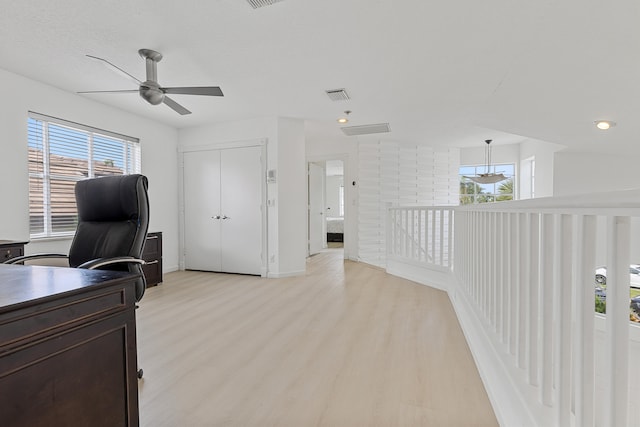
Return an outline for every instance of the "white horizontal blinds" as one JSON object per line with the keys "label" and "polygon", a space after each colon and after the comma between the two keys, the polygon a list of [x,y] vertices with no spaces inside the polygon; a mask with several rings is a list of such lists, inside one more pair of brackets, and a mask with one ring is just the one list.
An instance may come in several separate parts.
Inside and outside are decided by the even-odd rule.
{"label": "white horizontal blinds", "polygon": [[28,159],[29,181],[30,230],[31,235],[39,235],[45,233],[45,218],[48,211],[48,190],[45,186],[44,178],[45,174],[45,166],[48,166],[48,162],[45,163],[44,149],[45,135],[46,128],[43,122],[28,118]]}
{"label": "white horizontal blinds", "polygon": [[31,238],[72,234],[76,229],[77,217],[74,189],[76,181],[95,177],[136,173],[140,171],[140,147],[137,139],[30,112],[28,122],[29,166],[30,184],[30,210]]}
{"label": "white horizontal blinds", "polygon": [[[361,261],[383,267],[386,263],[386,231],[387,211],[389,207],[404,206],[418,206],[451,205],[458,203],[458,183],[459,153],[457,149],[445,150],[436,150],[431,147],[402,146],[392,142],[380,142],[376,143],[359,143],[359,256]],[[429,218],[421,217],[416,211],[404,224],[412,230],[406,230],[404,242],[414,248],[420,248],[426,238],[425,225]],[[443,223],[436,228],[437,238],[433,237],[431,243],[432,247],[440,247],[442,230],[448,230],[448,217],[443,217]],[[438,257],[448,257],[448,252],[437,249]],[[438,212],[438,220],[442,214]],[[431,227],[429,233],[434,231]]]}

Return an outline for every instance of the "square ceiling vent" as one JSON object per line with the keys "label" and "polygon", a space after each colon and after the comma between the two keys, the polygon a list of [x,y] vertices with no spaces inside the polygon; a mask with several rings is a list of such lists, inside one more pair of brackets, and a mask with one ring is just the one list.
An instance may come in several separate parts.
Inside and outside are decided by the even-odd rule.
{"label": "square ceiling vent", "polygon": [[350,99],[350,97],[344,88],[340,89],[336,89],[328,90],[325,91],[329,98],[333,101],[345,101]]}
{"label": "square ceiling vent", "polygon": [[342,127],[341,129],[345,135],[350,136],[364,135],[369,134],[382,133],[386,133],[391,131],[389,123],[380,123],[376,124]]}
{"label": "square ceiling vent", "polygon": [[284,0],[247,0],[248,3],[255,9],[271,5]]}

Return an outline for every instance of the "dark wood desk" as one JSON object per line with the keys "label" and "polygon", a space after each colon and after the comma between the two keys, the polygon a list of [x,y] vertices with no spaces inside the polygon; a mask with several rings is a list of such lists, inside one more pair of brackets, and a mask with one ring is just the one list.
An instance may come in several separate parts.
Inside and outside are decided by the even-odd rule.
{"label": "dark wood desk", "polygon": [[4,426],[138,426],[138,395],[136,371],[135,300],[134,281],[137,276],[130,273],[37,266],[0,265],[0,424]]}
{"label": "dark wood desk", "polygon": [[0,240],[0,263],[15,257],[22,256],[24,255],[24,245],[29,242],[22,241]]}

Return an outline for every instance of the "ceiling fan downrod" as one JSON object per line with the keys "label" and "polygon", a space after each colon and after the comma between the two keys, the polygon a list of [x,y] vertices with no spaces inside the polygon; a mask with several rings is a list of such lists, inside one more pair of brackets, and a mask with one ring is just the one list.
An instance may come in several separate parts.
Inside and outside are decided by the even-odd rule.
{"label": "ceiling fan downrod", "polygon": [[141,84],[139,90],[140,96],[152,105],[159,105],[164,101],[165,95],[157,81],[157,64],[163,57],[161,53],[150,49],[139,49],[138,54],[145,59],[146,67],[146,81]]}

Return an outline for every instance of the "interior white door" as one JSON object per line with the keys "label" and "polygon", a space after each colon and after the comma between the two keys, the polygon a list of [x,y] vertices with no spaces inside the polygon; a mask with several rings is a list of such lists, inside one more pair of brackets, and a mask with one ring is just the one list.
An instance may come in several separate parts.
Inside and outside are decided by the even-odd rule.
{"label": "interior white door", "polygon": [[221,193],[221,247],[222,271],[228,272],[261,275],[262,265],[262,174],[261,147],[245,147],[232,149],[222,150],[221,155],[221,174],[222,178]]}
{"label": "interior white door", "polygon": [[188,152],[184,154],[185,236],[185,269],[261,275],[262,271],[262,174],[261,147],[256,146],[229,149]]}
{"label": "interior white door", "polygon": [[325,205],[325,169],[321,166],[315,163],[308,163],[308,193],[309,201],[308,210],[309,238],[309,256],[318,253],[323,249],[325,221],[324,211]]}
{"label": "interior white door", "polygon": [[194,270],[221,271],[221,261],[220,192],[221,185],[220,150],[189,152],[184,153],[184,177],[185,231],[185,268]]}

